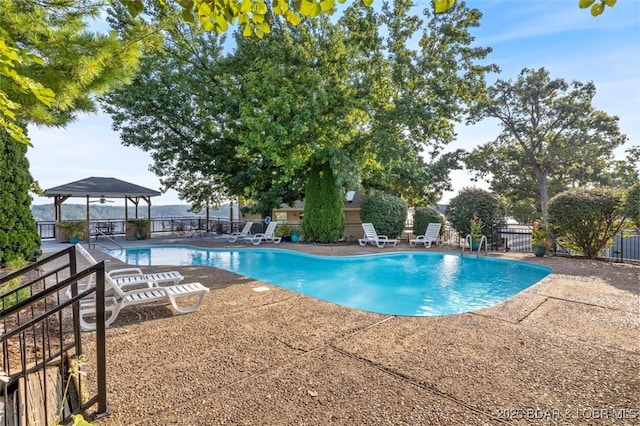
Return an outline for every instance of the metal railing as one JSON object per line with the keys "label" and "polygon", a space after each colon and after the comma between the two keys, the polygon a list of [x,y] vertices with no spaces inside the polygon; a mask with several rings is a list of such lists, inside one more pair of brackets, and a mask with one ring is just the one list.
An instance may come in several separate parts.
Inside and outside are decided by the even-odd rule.
{"label": "metal railing", "polygon": [[[26,424],[50,425],[57,422],[64,424],[71,422],[71,415],[81,413],[97,418],[109,414],[106,402],[106,365],[104,313],[104,262],[77,273],[75,248],[71,247],[0,278],[0,317],[2,357],[1,369],[7,380],[2,389],[0,400],[2,407],[1,425]],[[87,364],[94,367],[87,372],[95,379],[95,383],[90,383],[78,374],[70,375],[70,370],[83,353],[79,319],[79,300],[95,293],[97,302],[96,312],[98,325],[95,338],[95,359],[88,360]],[[88,280],[92,275],[96,285],[78,293],[78,280]],[[66,296],[70,288],[71,297]]]}
{"label": "metal railing", "polygon": [[[152,218],[150,222],[150,234],[186,235],[191,236],[202,233],[209,232],[219,234],[229,234],[241,229],[246,221],[231,221],[221,218],[211,218],[207,221],[206,217],[192,216],[185,217],[174,217]],[[116,237],[124,237],[126,228],[126,221],[123,219],[101,219],[89,221],[90,237],[94,239],[98,239],[105,236]],[[56,238],[56,227],[54,221],[38,221],[36,226],[41,239],[52,239]]]}
{"label": "metal railing", "polygon": [[[221,235],[240,231],[246,221],[231,221],[221,218],[212,218],[207,222],[206,218],[195,216],[179,217],[151,218],[150,234],[163,234],[185,236],[193,236],[205,232],[209,232]],[[487,236],[489,251],[531,252],[530,225],[494,224],[491,228],[491,234]],[[614,245],[602,252],[601,257],[621,262],[628,261],[640,261],[640,231],[627,229],[614,236]],[[107,236],[111,238],[125,236],[125,220],[96,220],[90,222],[91,229],[95,229],[91,236],[95,240]],[[443,242],[448,245],[459,246],[463,244],[463,240],[449,224],[443,228]],[[41,239],[48,239],[55,238],[55,222],[37,222],[37,226]],[[345,236],[347,240],[353,240],[361,237],[362,232],[361,223],[346,223]],[[548,253],[558,256],[568,256],[574,254],[556,244]],[[407,239],[412,237],[411,227],[407,226],[402,238]]]}
{"label": "metal railing", "polygon": [[[530,232],[532,225],[512,225],[498,224],[492,226],[492,231],[489,240],[489,244],[490,250],[499,251],[528,252],[532,252]],[[613,246],[605,250],[600,254],[600,258],[612,260],[619,262],[629,261],[640,262],[640,234],[639,230],[625,229],[613,237]],[[550,254],[556,256],[568,256],[577,255],[577,253],[563,247],[556,242],[548,252]]]}
{"label": "metal railing", "polygon": [[89,234],[94,236],[94,241],[90,243],[90,247],[93,245],[99,245],[105,248],[109,248],[103,244],[97,242],[98,237],[101,236],[115,245],[121,249],[121,252],[125,248],[119,243],[109,234],[105,234],[102,229],[96,228],[92,228]]}

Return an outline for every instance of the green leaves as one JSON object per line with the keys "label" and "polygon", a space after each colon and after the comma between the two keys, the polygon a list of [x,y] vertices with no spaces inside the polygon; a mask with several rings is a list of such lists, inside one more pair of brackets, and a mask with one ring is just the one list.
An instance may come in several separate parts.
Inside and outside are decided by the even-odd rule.
{"label": "green leaves", "polygon": [[640,182],[638,182],[633,185],[629,187],[625,196],[625,209],[624,213],[627,218],[628,222],[632,225],[638,230],[640,230]]}
{"label": "green leaves", "polygon": [[549,197],[575,185],[598,185],[616,178],[617,173],[613,168],[613,151],[627,140],[620,132],[616,118],[594,109],[592,102],[595,92],[594,84],[574,82],[570,85],[562,79],[551,79],[547,70],[542,68],[538,70],[523,69],[516,82],[499,80],[489,89],[487,100],[477,102],[471,110],[471,119],[476,120],[489,117],[499,120],[503,130],[495,140],[473,151],[466,160],[468,168],[474,170],[478,177],[491,176],[491,188],[505,196],[512,206],[523,212],[527,211],[526,206],[538,207],[536,213],[529,209],[527,214],[545,217]]}
{"label": "green leaves", "polygon": [[[51,105],[55,96],[53,91],[25,75],[21,74],[16,70],[18,66],[24,67],[30,64],[42,65],[45,60],[34,54],[29,55],[15,46],[8,32],[0,28],[0,75],[8,77],[9,81],[8,87],[22,94],[26,93],[32,95],[39,101],[47,106]],[[8,93],[0,89],[0,129],[6,130],[13,139],[21,143],[30,144],[29,140],[22,127],[18,125],[17,120],[16,113],[22,109],[22,104],[12,101]]]}
{"label": "green leaves", "polygon": [[595,0],[579,0],[579,8],[588,8],[592,6],[595,2]]}
{"label": "green leaves", "polygon": [[617,0],[601,0],[600,3],[596,3],[596,0],[579,0],[579,7],[583,9],[590,8],[590,12],[592,16],[596,17],[602,14],[605,10],[605,6],[612,7],[617,3]]}
{"label": "green leaves", "polygon": [[622,193],[611,188],[596,187],[592,188],[573,188],[556,195],[549,202],[549,222],[553,230],[559,238],[563,246],[579,251],[587,257],[592,258],[598,257],[604,249],[613,245],[613,237],[619,232],[623,225],[622,216],[624,212],[624,205]]}
{"label": "green leaves", "polygon": [[604,7],[605,7],[604,3],[599,3],[601,4],[594,4],[591,8],[591,15],[595,17],[600,15],[604,11]]}
{"label": "green leaves", "polygon": [[35,249],[40,246],[40,240],[33,217],[30,212],[31,197],[29,193],[33,180],[29,172],[29,164],[26,156],[27,146],[9,137],[7,132],[0,128],[0,175],[0,206],[2,206],[2,214],[0,214],[0,264],[4,264],[8,260],[20,258],[31,260]]}
{"label": "green leaves", "polygon": [[135,17],[144,12],[145,8],[143,2],[140,0],[119,0],[127,9],[129,13],[132,17]]}
{"label": "green leaves", "polygon": [[299,15],[293,11],[292,10],[288,10],[284,13],[285,19],[286,19],[288,23],[295,26],[300,24],[301,23],[301,19]]}
{"label": "green leaves", "polygon": [[307,181],[305,202],[304,217],[302,228],[306,240],[321,243],[337,243],[343,236],[345,225],[341,192],[329,162],[325,162],[321,165],[313,167]]}
{"label": "green leaves", "polygon": [[443,13],[449,11],[455,5],[456,1],[457,0],[433,0],[434,9],[436,13]]}
{"label": "green leaves", "polygon": [[[12,0],[5,0],[0,8],[0,75],[3,83],[0,89],[0,128],[7,131],[13,139],[23,143],[29,143],[24,129],[28,124],[49,125],[63,125],[74,118],[74,114],[80,111],[94,111],[94,97],[103,93],[112,86],[127,81],[136,68],[141,46],[140,40],[145,40],[146,32],[131,33],[133,26],[121,33],[97,34],[86,31],[86,22],[100,12],[101,4],[77,0],[52,0],[45,5],[38,2],[20,2]],[[139,13],[142,2],[132,1],[127,3],[128,13]],[[130,36],[136,40],[127,41],[122,39]],[[19,47],[13,40],[20,40]]]}

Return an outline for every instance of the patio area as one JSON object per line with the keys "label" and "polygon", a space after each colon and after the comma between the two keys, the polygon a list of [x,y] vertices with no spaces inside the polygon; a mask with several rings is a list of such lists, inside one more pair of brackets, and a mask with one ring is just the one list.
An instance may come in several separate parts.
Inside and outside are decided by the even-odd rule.
{"label": "patio area", "polygon": [[[198,312],[177,316],[167,307],[133,307],[123,311],[107,333],[107,362],[108,404],[113,413],[97,423],[107,425],[204,425],[227,424],[264,425],[381,424],[398,425],[574,424],[636,424],[640,423],[640,266],[579,259],[510,255],[519,259],[552,267],[556,272],[503,304],[472,313],[442,317],[400,317],[368,313],[338,306],[218,269],[203,267],[178,267],[188,281],[198,281],[212,289]],[[331,255],[409,250],[407,243],[386,249],[353,245],[288,244],[273,246]],[[220,247],[233,246],[215,239],[193,238],[184,243]],[[91,332],[84,351],[93,359]],[[177,267],[153,267],[144,270],[166,271]],[[257,286],[266,286],[269,291],[255,292]],[[104,254],[94,251],[96,258],[107,258]],[[445,247],[431,250],[460,251]],[[119,266],[114,260],[106,268]]]}

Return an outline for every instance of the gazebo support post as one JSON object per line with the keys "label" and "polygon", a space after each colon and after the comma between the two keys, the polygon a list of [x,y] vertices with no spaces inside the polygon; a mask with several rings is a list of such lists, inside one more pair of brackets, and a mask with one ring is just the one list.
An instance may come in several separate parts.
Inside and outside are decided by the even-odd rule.
{"label": "gazebo support post", "polygon": [[85,231],[86,241],[90,241],[90,197],[88,194],[86,197],[86,222]]}
{"label": "gazebo support post", "polygon": [[62,217],[61,206],[63,202],[67,200],[71,196],[67,195],[58,195],[54,197],[54,207],[55,225],[54,223],[56,241],[63,242],[62,239],[58,233],[58,229],[57,225],[62,221]]}
{"label": "gazebo support post", "polygon": [[151,197],[142,196],[144,197],[140,197],[147,202],[148,206],[148,212],[147,217],[148,221],[147,232],[147,238],[150,239],[151,237]]}

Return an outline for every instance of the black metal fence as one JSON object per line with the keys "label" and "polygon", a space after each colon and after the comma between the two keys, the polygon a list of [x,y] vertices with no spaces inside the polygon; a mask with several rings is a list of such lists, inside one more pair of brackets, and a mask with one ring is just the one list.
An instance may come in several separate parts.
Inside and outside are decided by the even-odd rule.
{"label": "black metal fence", "polygon": [[[512,225],[500,224],[492,226],[492,230],[489,240],[489,250],[521,252],[532,252],[531,244],[530,225]],[[614,236],[613,246],[603,251],[599,257],[612,260],[619,262],[632,261],[640,261],[640,234],[637,230],[627,229]],[[569,256],[579,254],[564,247],[555,242],[548,253],[557,256]]]}
{"label": "black metal fence", "polygon": [[[219,234],[229,234],[233,232],[238,231],[242,228],[244,221],[229,221],[228,219],[216,218],[211,218],[207,221],[206,217],[193,216],[188,217],[174,217],[152,218],[150,222],[150,233],[155,234],[182,235],[192,235],[207,232]],[[122,219],[104,219],[100,220],[91,220],[89,224],[89,228],[92,232],[92,236],[104,234],[116,237],[124,236],[126,228],[126,221]],[[54,221],[38,221],[36,224],[41,239],[52,239],[56,238],[56,227]]]}
{"label": "black metal fence", "polygon": [[[191,236],[205,232],[215,233],[220,235],[240,231],[244,225],[244,221],[232,221],[220,218],[211,218],[207,221],[204,217],[193,216],[189,217],[178,217],[152,218],[150,229],[152,234],[161,235],[166,234],[170,235]],[[488,237],[489,250],[498,251],[531,252],[531,240],[530,233],[531,225],[498,224],[492,226],[491,233]],[[613,246],[603,251],[600,257],[621,262],[628,261],[640,261],[640,234],[637,230],[627,229],[615,236]],[[119,237],[125,235],[125,220],[96,220],[90,222],[90,229],[96,230],[107,235]],[[55,238],[55,223],[51,221],[37,222],[37,226],[41,239],[50,239]],[[443,230],[443,240],[446,244],[459,246],[464,241],[452,227],[448,225]],[[572,255],[576,254],[556,244],[548,252],[553,255]],[[347,225],[352,227],[354,236],[362,234],[360,223]],[[411,227],[407,225],[407,230],[403,236],[408,239],[411,234]]]}
{"label": "black metal fence", "polygon": [[[71,414],[86,413],[93,417],[99,417],[108,413],[106,402],[106,361],[104,320],[97,329],[95,339],[95,357],[88,359],[83,371],[93,378],[91,383],[78,373],[80,355],[84,355],[79,320],[79,300],[95,292],[97,301],[97,315],[104,319],[104,262],[77,273],[75,248],[71,247],[0,278],[0,342],[2,349],[2,362],[1,368],[5,380],[0,392],[0,424],[5,425],[31,424],[46,425],[71,423]],[[92,275],[96,285],[78,294],[78,280],[88,280]],[[71,297],[67,296],[67,289],[71,289]]]}

